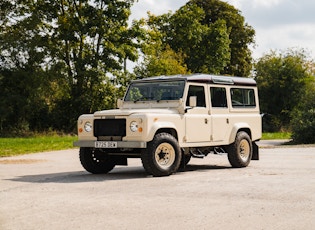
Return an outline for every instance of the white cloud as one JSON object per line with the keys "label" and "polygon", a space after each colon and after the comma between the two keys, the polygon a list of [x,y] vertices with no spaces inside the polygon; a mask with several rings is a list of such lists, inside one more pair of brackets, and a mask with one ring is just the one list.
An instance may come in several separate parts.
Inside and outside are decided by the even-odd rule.
{"label": "white cloud", "polygon": [[147,15],[148,10],[152,13],[156,15],[167,13],[170,11],[174,12],[182,6],[184,6],[188,0],[140,0],[137,2],[135,2],[131,9],[132,13],[131,17],[132,19],[136,19],[145,18]]}
{"label": "white cloud", "polygon": [[277,28],[263,28],[256,31],[256,43],[257,45],[254,54],[254,58],[260,58],[263,54],[267,53],[271,50],[285,50],[290,48],[305,49],[311,54],[309,55],[314,55],[315,46],[313,38],[315,37],[314,25],[310,24],[306,24],[302,26],[300,25],[287,25],[282,27],[281,29]]}
{"label": "white cloud", "polygon": [[294,0],[227,0],[225,1],[239,9],[244,17],[246,22],[253,27],[256,32],[256,47],[253,51],[254,58],[258,58],[271,50],[285,50],[289,48],[294,48],[307,49],[314,58],[315,53],[315,44],[314,40],[315,36],[315,15],[313,12],[315,8],[315,1],[305,0],[296,1]]}

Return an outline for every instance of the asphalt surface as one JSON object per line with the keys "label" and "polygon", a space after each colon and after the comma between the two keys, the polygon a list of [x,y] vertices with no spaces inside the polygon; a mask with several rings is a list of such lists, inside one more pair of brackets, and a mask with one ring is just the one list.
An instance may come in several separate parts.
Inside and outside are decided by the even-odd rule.
{"label": "asphalt surface", "polygon": [[225,155],[210,155],[203,159],[192,159],[186,170],[167,177],[155,178],[146,174],[139,159],[130,159],[128,167],[118,166],[111,173],[104,175],[93,175],[86,172],[80,165],[77,149],[40,153],[0,159],[0,230],[19,229],[178,229],[309,229],[315,229],[315,146],[284,146],[265,142],[260,142],[260,161],[252,161],[247,168],[235,169],[231,168]]}

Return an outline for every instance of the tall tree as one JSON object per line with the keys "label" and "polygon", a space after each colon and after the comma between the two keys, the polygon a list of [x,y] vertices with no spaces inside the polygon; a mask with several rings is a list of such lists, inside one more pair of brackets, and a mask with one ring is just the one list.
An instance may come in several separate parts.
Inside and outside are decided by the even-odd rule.
{"label": "tall tree", "polygon": [[249,47],[254,41],[254,30],[245,22],[244,18],[237,9],[227,3],[217,0],[191,0],[173,14],[170,13],[158,16],[149,15],[146,26],[149,30],[158,30],[162,35],[161,40],[165,47],[168,45],[176,52],[182,53],[184,57],[184,64],[186,64],[189,71],[194,72],[235,75],[244,76],[249,76],[252,65],[251,51]]}
{"label": "tall tree", "polygon": [[54,115],[57,128],[69,129],[74,126],[78,115],[83,113],[91,112],[113,104],[108,102],[108,96],[112,96],[116,89],[113,85],[112,76],[116,73],[121,78],[127,58],[133,61],[137,60],[137,39],[141,30],[135,27],[128,27],[127,22],[133,0],[122,1],[118,0],[109,1],[105,0],[39,0],[35,1],[27,0],[21,0],[14,3],[8,0],[4,0],[0,4],[2,12],[0,19],[1,30],[0,35],[0,66],[6,69],[18,69],[22,70],[31,67],[36,71],[45,71],[44,78],[38,80],[46,80],[50,90],[56,90],[60,92],[51,92],[49,105],[54,107],[49,109],[56,111]]}
{"label": "tall tree", "polygon": [[135,67],[134,71],[138,78],[143,78],[152,76],[165,75],[184,74],[188,73],[187,67],[184,61],[184,55],[180,52],[176,52],[167,45],[164,44],[163,39],[164,36],[159,28],[155,27],[158,24],[154,22],[155,20],[164,21],[166,22],[168,18],[168,14],[160,17],[156,17],[149,13],[149,19],[145,20],[143,19],[136,23],[138,24],[138,27],[149,24],[152,26],[146,29],[146,34],[144,42],[142,44],[142,51],[145,55],[141,64]]}
{"label": "tall tree", "polygon": [[232,75],[241,76],[249,76],[250,72],[252,69],[252,61],[251,52],[249,46],[253,44],[254,40],[255,32],[253,28],[245,22],[245,20],[240,11],[233,6],[223,1],[219,0],[191,0],[186,4],[195,4],[199,7],[203,9],[205,13],[205,17],[202,24],[209,26],[219,20],[224,20],[228,29],[229,34],[229,38],[231,42],[229,47],[231,52],[230,57],[230,63],[225,68],[224,73]]}

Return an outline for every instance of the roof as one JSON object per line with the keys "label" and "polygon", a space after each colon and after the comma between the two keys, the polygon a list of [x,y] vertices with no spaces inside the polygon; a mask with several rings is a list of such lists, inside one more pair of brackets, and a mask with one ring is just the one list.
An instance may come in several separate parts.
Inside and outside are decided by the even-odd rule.
{"label": "roof", "polygon": [[255,80],[251,78],[241,77],[213,75],[207,74],[193,74],[189,75],[181,75],[161,76],[152,77],[136,80],[134,81],[137,82],[157,81],[174,80],[184,80],[189,82],[208,83],[215,84],[234,85],[251,86],[255,86],[257,85]]}

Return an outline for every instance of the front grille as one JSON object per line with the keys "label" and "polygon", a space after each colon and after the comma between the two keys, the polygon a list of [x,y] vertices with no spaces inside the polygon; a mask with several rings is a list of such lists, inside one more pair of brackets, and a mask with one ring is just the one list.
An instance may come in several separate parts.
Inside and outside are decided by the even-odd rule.
{"label": "front grille", "polygon": [[104,136],[111,136],[109,137],[118,136],[122,137],[126,136],[126,119],[96,119],[98,120],[94,120],[94,135],[95,137]]}

